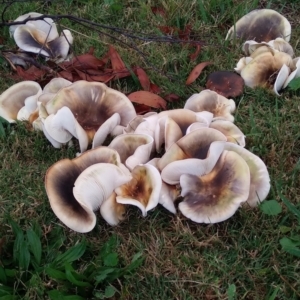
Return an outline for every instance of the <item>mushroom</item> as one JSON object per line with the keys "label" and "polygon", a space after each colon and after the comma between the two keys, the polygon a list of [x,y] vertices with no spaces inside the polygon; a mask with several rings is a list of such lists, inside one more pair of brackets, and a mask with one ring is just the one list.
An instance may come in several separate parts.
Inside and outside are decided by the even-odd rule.
{"label": "mushroom", "polygon": [[[170,185],[162,181],[162,185],[159,197],[159,199],[158,203],[162,205],[163,207],[169,211],[174,214],[176,214],[176,209],[174,203],[175,200],[179,197],[180,193],[180,192],[176,185]],[[147,163],[148,164],[152,165],[158,169],[157,165],[159,160],[159,158],[153,158],[152,160]]]}
{"label": "mushroom", "polygon": [[116,194],[113,192],[108,199],[104,200],[100,207],[100,211],[101,215],[108,224],[112,226],[115,226],[125,219],[126,207],[126,205],[118,203],[116,200]]}
{"label": "mushroom", "polygon": [[227,139],[221,132],[211,128],[203,128],[191,132],[172,145],[169,149],[158,162],[158,167],[161,171],[162,180],[169,184],[175,184],[179,183],[180,176],[183,174],[201,175],[209,173],[215,165],[224,149],[224,144]]}
{"label": "mushroom", "polygon": [[[136,115],[133,105],[127,97],[123,94],[106,86],[104,83],[96,82],[88,82],[81,80],[83,81],[78,81],[60,90],[53,99],[47,102],[45,106],[48,114],[56,114],[58,110],[65,106],[69,108],[77,121],[87,134],[91,142],[98,130],[102,133],[97,134],[97,142],[95,142],[94,147],[99,145],[99,140],[103,140],[107,137],[102,134],[107,133],[107,129],[102,130],[102,125],[112,130],[112,123],[118,124],[118,120],[116,121],[114,114],[118,114],[120,118],[120,125],[127,126],[128,124]],[[112,122],[104,123],[112,116]],[[63,125],[64,120],[62,120]]]}
{"label": "mushroom", "polygon": [[216,71],[218,72],[214,72],[209,75],[206,84],[206,88],[216,92],[221,95],[225,97],[236,97],[242,94],[243,93],[244,85],[244,80],[237,74],[233,72],[229,71]]}
{"label": "mushroom", "polygon": [[271,86],[275,83],[278,73],[284,64],[290,68],[294,66],[294,62],[290,55],[283,52],[279,52],[267,47],[262,46],[255,50],[251,55],[253,59],[240,70],[242,78],[244,79],[246,85],[252,88],[258,86],[266,87]]}
{"label": "mushroom", "polygon": [[254,40],[258,42],[268,42],[275,39],[279,37],[289,41],[291,34],[291,26],[288,20],[283,16],[277,12],[273,10],[269,9],[256,9],[247,14],[237,21],[229,30],[227,34],[226,39],[240,38],[244,40]]}
{"label": "mushroom", "polygon": [[[17,117],[20,110],[27,102],[27,108],[32,109],[36,105],[38,96],[42,92],[41,88],[39,84],[33,81],[22,81],[12,86],[5,91],[0,95],[0,116],[7,120],[8,122],[13,123],[17,120]],[[27,110],[25,113],[27,117],[29,113]]]}
{"label": "mushroom", "polygon": [[230,142],[240,145],[241,147],[245,147],[245,136],[239,128],[231,122],[226,120],[215,120],[210,124],[210,128],[216,129],[217,130],[221,132],[227,137],[227,141]]}
{"label": "mushroom", "polygon": [[[47,171],[45,179],[45,186],[51,207],[56,216],[67,226],[72,229],[79,232],[88,232],[94,228],[96,220],[93,210],[101,204],[96,200],[97,192],[94,194],[94,198],[83,200],[78,195],[79,201],[74,197],[73,190],[74,185],[79,176],[84,170],[93,165],[100,163],[111,164],[116,166],[119,168],[114,170],[114,174],[120,174],[130,180],[130,173],[123,168],[118,154],[115,150],[104,147],[100,147],[88,151],[73,160],[65,159],[59,161],[50,167]],[[77,188],[83,196],[86,190],[87,193],[93,192],[84,186],[82,193],[79,188],[81,182],[77,181]],[[119,180],[116,175],[113,175],[108,185],[113,184]],[[103,177],[107,179],[110,175],[105,170],[100,172],[105,174]],[[104,187],[107,194],[108,194],[108,187]],[[112,195],[112,191],[108,196]]]}
{"label": "mushroom", "polygon": [[246,162],[249,168],[250,172],[250,190],[248,198],[246,200],[250,207],[255,207],[267,197],[270,190],[270,179],[268,171],[266,166],[262,160],[257,156],[246,149],[232,143],[225,143],[224,148],[229,151],[234,151],[243,158]]}
{"label": "mushroom", "polygon": [[193,175],[185,174],[180,177],[180,184],[182,189],[181,196],[185,198],[179,205],[179,209],[183,215],[195,222],[200,223],[217,223],[228,219],[235,213],[242,203],[246,201],[249,195],[250,183],[250,172],[247,164],[237,153],[230,151],[224,151],[213,169],[210,173],[200,177]]}
{"label": "mushroom", "polygon": [[117,202],[123,204],[130,204],[136,206],[141,210],[144,217],[146,216],[148,211],[156,207],[157,206],[162,185],[162,182],[159,171],[152,165],[147,164],[145,165],[139,165],[135,167],[132,171],[132,180],[125,184],[115,189],[115,193],[117,194]]}
{"label": "mushroom", "polygon": [[136,166],[140,164],[144,164],[149,161],[153,146],[154,141],[152,137],[146,134],[132,134],[123,134],[115,137],[108,147],[114,149],[120,154],[121,162],[125,164],[132,171]]}
{"label": "mushroom", "polygon": [[221,95],[213,91],[207,89],[202,91],[198,94],[192,95],[186,102],[184,108],[197,112],[207,111],[213,113],[214,119],[224,119],[233,122],[234,118],[231,114],[235,111],[236,106],[234,101],[232,99],[228,99]]}

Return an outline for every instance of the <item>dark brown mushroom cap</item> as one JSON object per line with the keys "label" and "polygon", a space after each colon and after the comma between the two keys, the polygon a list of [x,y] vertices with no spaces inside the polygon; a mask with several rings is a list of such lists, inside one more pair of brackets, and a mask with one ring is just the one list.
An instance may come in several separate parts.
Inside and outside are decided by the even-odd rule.
{"label": "dark brown mushroom cap", "polygon": [[86,169],[92,165],[103,162],[117,165],[121,162],[118,154],[115,150],[104,147],[99,147],[88,151],[73,160],[65,159],[59,161],[50,167],[47,171],[45,179],[45,186],[46,190],[52,210],[61,221],[70,228],[78,232],[87,232],[93,229],[96,222],[96,218],[92,210],[79,203],[75,198],[73,194],[74,183],[80,174]]}
{"label": "dark brown mushroom cap", "polygon": [[288,20],[276,11],[269,9],[258,9],[252,11],[244,16],[240,19],[229,29],[226,39],[235,37],[240,38],[244,40],[254,40],[257,42],[261,42],[263,41],[268,42],[275,39],[279,37],[283,38],[287,41],[291,40],[290,39],[291,31],[291,26]]}
{"label": "dark brown mushroom cap", "polygon": [[243,93],[244,85],[244,81],[242,77],[237,74],[233,72],[227,71],[218,71],[210,74],[206,83],[206,87],[209,89],[214,91],[223,96],[227,98],[230,97],[236,97],[242,94]]}

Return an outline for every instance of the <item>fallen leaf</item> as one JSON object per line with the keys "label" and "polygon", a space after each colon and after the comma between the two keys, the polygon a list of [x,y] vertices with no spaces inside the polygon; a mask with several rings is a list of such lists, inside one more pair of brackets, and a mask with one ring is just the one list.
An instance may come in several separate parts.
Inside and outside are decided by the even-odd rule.
{"label": "fallen leaf", "polygon": [[166,105],[167,105],[166,101],[161,97],[153,93],[146,91],[139,91],[129,94],[127,97],[133,102],[146,105],[152,107],[157,108],[161,108],[166,109]]}
{"label": "fallen leaf", "polygon": [[115,70],[113,72],[114,77],[113,80],[124,78],[130,76],[131,76],[131,74],[127,68],[123,69],[117,70]]}
{"label": "fallen leaf", "polygon": [[165,18],[166,16],[165,10],[161,7],[151,7],[152,13],[155,15],[159,15]]}
{"label": "fallen leaf", "polygon": [[29,80],[36,81],[41,80],[44,75],[45,77],[46,71],[44,70],[42,70],[34,66],[32,66],[26,70],[19,66],[17,66],[16,69],[18,76],[25,80]]}
{"label": "fallen leaf", "polygon": [[71,73],[67,71],[64,70],[58,73],[58,77],[61,77],[72,82],[73,82],[73,77],[72,73]]}
{"label": "fallen leaf", "polygon": [[165,96],[164,95],[164,99],[170,102],[175,102],[179,100],[180,98],[181,97],[173,93],[172,93],[170,94],[169,94]]}
{"label": "fallen leaf", "polygon": [[166,26],[158,26],[158,27],[161,31],[161,32],[169,35],[174,34],[174,33],[179,31],[180,30],[176,27]]}
{"label": "fallen leaf", "polygon": [[199,76],[204,68],[208,65],[213,64],[210,62],[202,62],[194,67],[194,68],[191,72],[186,81],[186,85],[188,85],[194,82]]}
{"label": "fallen leaf", "polygon": [[99,69],[104,67],[105,66],[105,62],[97,58],[93,55],[89,53],[87,53],[77,56],[76,56],[69,62],[64,62],[59,65],[60,66],[64,68],[68,68],[72,67],[76,68],[80,70],[91,69]]}
{"label": "fallen leaf", "polygon": [[113,70],[117,71],[118,70],[122,70],[126,69],[126,67],[120,56],[113,46],[112,47],[110,44],[108,53],[110,58]]}
{"label": "fallen leaf", "polygon": [[146,73],[143,69],[138,67],[135,71],[136,74],[139,80],[142,87],[145,91],[149,91],[150,89],[150,81]]}
{"label": "fallen leaf", "polygon": [[149,91],[155,94],[159,94],[161,91],[161,90],[156,84],[152,83],[150,83],[150,90]]}
{"label": "fallen leaf", "polygon": [[149,106],[142,104],[138,104],[134,103],[134,107],[137,114],[139,115],[147,113],[152,111],[150,106]]}
{"label": "fallen leaf", "polygon": [[178,33],[180,39],[183,40],[188,40],[190,37],[191,32],[192,28],[191,24],[187,24],[183,30],[179,30]]}
{"label": "fallen leaf", "polygon": [[190,55],[190,60],[193,61],[197,59],[195,58],[197,58],[199,54],[201,49],[201,45],[196,45],[196,49],[195,52]]}

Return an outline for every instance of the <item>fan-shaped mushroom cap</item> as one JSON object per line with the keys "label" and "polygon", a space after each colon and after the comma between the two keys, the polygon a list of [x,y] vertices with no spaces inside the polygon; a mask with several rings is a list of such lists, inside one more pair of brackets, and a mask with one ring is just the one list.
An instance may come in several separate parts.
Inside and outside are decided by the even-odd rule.
{"label": "fan-shaped mushroom cap", "polygon": [[[159,197],[159,204],[160,204],[169,211],[174,214],[176,214],[176,209],[174,203],[175,200],[179,197],[180,193],[180,192],[176,185],[170,185],[162,181],[162,185]],[[152,160],[147,163],[148,164],[152,165],[158,169],[157,166],[159,159],[160,158],[153,158]]]}
{"label": "fan-shaped mushroom cap", "polygon": [[38,53],[43,55],[47,57],[51,56],[50,52],[47,48],[47,44],[48,40],[47,33],[41,30],[37,29],[34,25],[30,24],[26,25],[21,25],[17,27],[14,33],[14,39],[19,48],[20,48],[25,51],[34,53]]}
{"label": "fan-shaped mushroom cap", "polygon": [[65,143],[71,140],[72,136],[76,137],[79,141],[80,148],[81,152],[87,151],[88,143],[88,138],[87,134],[77,121],[71,111],[68,107],[63,107],[58,110],[56,114],[52,114],[47,117],[44,122],[45,128],[49,135],[55,140],[61,143]]}
{"label": "fan-shaped mushroom cap", "polygon": [[125,219],[126,206],[123,204],[117,203],[116,198],[116,194],[112,193],[110,197],[103,202],[100,207],[100,212],[105,221],[112,226],[115,226]]}
{"label": "fan-shaped mushroom cap", "polygon": [[172,118],[168,117],[163,117],[158,120],[155,130],[155,141],[156,151],[159,152],[161,147],[164,142],[165,144],[165,150],[169,149],[169,148],[172,144],[180,139],[183,135],[180,127],[179,126]]}
{"label": "fan-shaped mushroom cap", "polygon": [[[22,81],[12,86],[5,91],[0,95],[0,116],[7,120],[8,122],[13,123],[17,120],[17,116],[19,111],[25,104],[26,99],[29,97],[35,96],[41,93],[41,88],[39,84],[33,81]],[[28,102],[32,102],[32,100],[28,100]],[[37,102],[37,97],[36,100]]]}
{"label": "fan-shaped mushroom cap", "polygon": [[290,83],[292,79],[300,77],[300,57],[298,57],[293,60],[295,67],[293,68],[294,70],[290,73],[288,77],[284,83],[283,88],[287,87],[289,83]]}
{"label": "fan-shaped mushroom cap", "polygon": [[[47,171],[45,179],[45,186],[52,210],[61,221],[73,230],[80,232],[89,232],[95,225],[96,218],[89,205],[81,205],[75,198],[73,192],[74,184],[78,177],[84,170],[92,165],[99,163],[109,163],[121,167],[120,159],[118,154],[115,150],[104,147],[100,147],[88,151],[73,160],[65,159],[59,161],[50,167]],[[127,172],[127,178],[129,175]]]}
{"label": "fan-shaped mushroom cap", "polygon": [[37,94],[26,98],[24,102],[24,106],[20,109],[17,115],[17,119],[21,121],[27,121],[30,119],[31,115],[35,113],[35,111],[38,117],[38,106],[37,104],[39,96],[42,92],[42,90],[40,90]]}
{"label": "fan-shaped mushroom cap", "polygon": [[[19,16],[16,20],[15,18],[14,22],[20,22],[25,20],[29,18],[34,18],[42,16],[42,14],[34,12],[32,12]],[[19,26],[21,25],[11,25],[9,28],[10,36],[13,36],[15,29]]]}
{"label": "fan-shaped mushroom cap", "polygon": [[210,128],[216,129],[217,130],[221,132],[227,137],[227,141],[230,142],[240,145],[241,147],[245,147],[245,137],[241,130],[234,124],[232,122],[224,120],[215,120],[210,124]]}
{"label": "fan-shaped mushroom cap", "polygon": [[115,137],[108,147],[114,149],[120,154],[121,162],[125,164],[130,170],[134,169],[138,164],[143,164],[149,161],[149,160],[153,146],[154,141],[152,137],[146,134],[132,134],[123,134]]}
{"label": "fan-shaped mushroom cap", "polygon": [[[174,162],[174,167],[178,163],[180,164],[180,168],[174,168],[181,173],[181,168],[184,168],[185,162],[180,163],[177,161],[184,160],[191,158],[196,158],[200,160],[204,160],[207,165],[206,171],[210,173],[209,167],[213,168],[215,164],[223,150],[222,146],[213,144],[213,142],[219,141],[224,143],[227,139],[223,134],[217,130],[210,128],[203,128],[191,132],[172,145],[169,149],[161,158],[158,162],[158,166],[159,170],[163,171],[166,166]],[[172,170],[170,166],[162,175],[164,181],[170,184],[176,184],[178,181],[180,176],[177,171],[175,174]],[[167,179],[167,176],[171,176],[172,178]]]}
{"label": "fan-shaped mushroom cap", "polygon": [[123,172],[121,168],[113,164],[107,163],[98,163],[90,166],[83,171],[77,178],[74,185],[73,192],[74,196],[80,205],[90,212],[94,211],[100,207],[102,203],[110,197],[114,190],[116,188],[129,182],[133,177],[127,173]]}
{"label": "fan-shaped mushroom cap", "polygon": [[209,126],[209,124],[201,122],[196,122],[194,123],[193,123],[187,128],[186,135],[195,130],[196,130],[204,128],[208,128]]}
{"label": "fan-shaped mushroom cap", "polygon": [[123,94],[106,86],[105,84],[97,82],[77,81],[71,85],[60,90],[55,97],[46,104],[46,109],[49,114],[55,114],[58,110],[64,106],[67,106],[71,110],[78,122],[87,133],[90,139],[94,137],[95,133],[103,123],[115,113],[119,114],[121,119],[119,125],[126,126],[136,115],[133,105],[129,99]]}
{"label": "fan-shaped mushroom cap", "polygon": [[191,109],[185,107],[184,109],[176,109],[165,111],[160,112],[158,116],[161,118],[168,117],[175,121],[177,123],[181,130],[183,135],[185,135],[187,129],[192,123],[197,122],[205,122],[209,125],[213,118],[213,113],[208,110],[203,109],[198,111]]}
{"label": "fan-shaped mushroom cap", "polygon": [[[158,118],[158,114],[156,113],[146,116],[145,115],[140,123],[139,123],[134,131],[134,133],[139,134],[146,134],[154,138],[156,125],[157,125]],[[135,121],[139,122],[138,120]],[[133,123],[132,126],[134,126]]]}
{"label": "fan-shaped mushroom cap", "polygon": [[235,23],[229,30],[227,34],[226,39],[231,39],[237,37],[246,40],[254,40],[258,42],[262,42],[263,41],[268,42],[275,39],[279,37],[289,41],[291,34],[291,26],[288,20],[276,11],[269,9],[258,9],[252,11],[244,16]]}
{"label": "fan-shaped mushroom cap", "polygon": [[[289,54],[292,58],[294,55],[294,51],[291,45],[283,39],[281,38],[277,38],[274,40],[272,40],[267,43],[266,42],[256,43],[258,42],[252,40],[248,41],[245,42],[242,48],[244,53],[247,55],[252,55],[258,48],[263,47],[260,51],[262,50],[263,52],[267,52],[266,46],[276,51],[283,52]],[[261,54],[261,52],[256,53]]]}
{"label": "fan-shaped mushroom cap", "polygon": [[[275,52],[274,54],[270,51],[264,52],[257,56],[248,64],[241,70],[241,74],[247,86],[251,87],[272,85],[275,81],[276,76],[277,74],[284,64],[289,67],[294,65],[293,61],[290,55],[283,52]],[[262,48],[261,46],[258,50]],[[255,51],[252,55],[256,53]]]}
{"label": "fan-shaped mushroom cap", "polygon": [[143,216],[146,216],[148,211],[156,207],[157,206],[162,185],[162,181],[159,172],[154,166],[146,164],[137,166],[132,170],[132,180],[126,184],[115,189],[115,193],[117,194],[117,202],[123,204],[129,204],[137,206],[142,212]]}
{"label": "fan-shaped mushroom cap", "polygon": [[247,199],[247,203],[252,207],[256,206],[266,198],[269,192],[270,188],[270,179],[268,171],[266,166],[262,160],[257,156],[246,149],[232,143],[225,143],[225,149],[229,151],[234,151],[243,158],[246,162],[249,168],[250,172],[250,191],[249,196]]}
{"label": "fan-shaped mushroom cap", "polygon": [[238,74],[240,74],[242,70],[247,64],[251,62],[253,58],[251,57],[245,57],[241,58],[234,69]]}
{"label": "fan-shaped mushroom cap", "polygon": [[67,57],[69,52],[70,46],[73,42],[73,37],[70,31],[68,30],[63,30],[60,36],[54,40],[49,42],[47,45],[50,51],[51,55],[51,57],[56,58],[60,58],[62,59],[58,61],[65,60]]}
{"label": "fan-shaped mushroom cap", "polygon": [[200,177],[185,174],[180,177],[180,184],[182,188],[181,195],[185,198],[179,205],[179,210],[188,218],[197,223],[216,223],[221,222],[231,217],[239,207],[241,203],[245,202],[249,196],[250,182],[250,174],[248,166],[244,160],[237,154],[231,151],[224,151],[214,168],[209,174]]}
{"label": "fan-shaped mushroom cap", "polygon": [[274,91],[276,95],[280,96],[279,91],[283,88],[284,84],[288,78],[290,73],[290,68],[284,64],[283,65],[280,70],[277,76],[274,84],[273,91]]}
{"label": "fan-shaped mushroom cap", "polygon": [[221,95],[220,95],[213,91],[209,90],[202,90],[199,94],[195,94],[190,97],[186,102],[184,108],[197,112],[206,111],[213,113],[214,119],[218,118],[225,119],[229,121],[233,121],[234,117],[230,114],[235,111],[236,106],[234,101],[232,99],[228,99]]}
{"label": "fan-shaped mushroom cap", "polygon": [[57,92],[63,88],[71,85],[72,83],[72,82],[63,78],[54,78],[46,85],[45,86],[43,90],[43,94],[50,93],[56,94]]}

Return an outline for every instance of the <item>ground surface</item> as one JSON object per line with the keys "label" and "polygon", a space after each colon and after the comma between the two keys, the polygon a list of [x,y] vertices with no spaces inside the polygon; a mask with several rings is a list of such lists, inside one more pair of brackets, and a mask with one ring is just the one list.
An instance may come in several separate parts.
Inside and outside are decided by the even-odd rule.
{"label": "ground surface", "polygon": [[[282,204],[283,212],[277,216],[266,216],[258,209],[240,209],[229,221],[209,226],[196,224],[186,219],[181,215],[173,216],[160,207],[143,219],[138,210],[131,209],[125,221],[118,227],[110,227],[99,216],[96,228],[84,237],[89,247],[74,267],[79,273],[88,268],[97,269],[94,259],[105,242],[114,234],[118,239],[117,252],[122,265],[128,264],[134,254],[141,251],[144,258],[143,263],[135,272],[110,283],[118,290],[117,299],[300,299],[300,263],[295,257],[282,251],[279,240],[287,235],[300,233],[297,221],[281,202],[278,191],[299,207],[300,199],[299,163],[300,149],[299,122],[299,94],[286,90],[280,98],[266,90],[246,88],[243,95],[235,99],[237,104],[236,123],[246,135],[246,148],[262,158],[268,167],[272,183],[272,187],[268,199],[276,199]],[[71,14],[100,23],[151,34],[158,33],[157,25],[177,26],[181,28],[190,23],[194,33],[206,43],[196,61],[191,62],[188,55],[193,51],[186,46],[136,41],[136,46],[147,55],[147,62],[135,51],[105,36],[67,20],[62,20],[60,24],[74,30],[76,54],[85,53],[92,45],[99,56],[106,52],[108,44],[113,44],[127,65],[139,65],[145,68],[152,81],[162,88],[165,94],[175,93],[181,96],[182,101],[172,107],[180,107],[190,95],[203,89],[208,73],[217,70],[232,70],[241,55],[241,44],[232,44],[224,41],[227,31],[234,21],[255,8],[271,7],[283,13],[291,22],[293,29],[291,43],[295,50],[296,56],[300,55],[299,46],[299,18],[300,5],[299,1],[238,1],[234,0],[188,1],[75,1],[59,1],[14,3],[6,10],[5,19],[13,20],[22,14],[32,11],[51,14]],[[14,237],[8,215],[23,229],[41,227],[42,262],[49,262],[48,249],[64,251],[83,239],[83,235],[75,233],[62,225],[51,211],[44,187],[45,171],[58,160],[66,157],[73,158],[75,153],[73,149],[55,150],[40,133],[29,131],[22,123],[6,129],[6,136],[0,140],[1,161],[0,166],[0,218],[1,258],[9,270],[17,270],[13,281],[8,279],[6,286],[13,287],[16,299],[47,299],[47,291],[57,289],[68,295],[81,294],[76,284],[68,285],[59,280],[53,280],[42,270],[36,271],[31,265],[28,277],[13,262]],[[213,65],[208,67],[194,84],[187,87],[184,82],[192,68],[201,61],[213,61]],[[127,93],[138,88],[133,80],[125,79],[114,82],[111,86]],[[2,61],[0,87],[2,92],[14,82],[5,76],[12,70]],[[6,42],[4,46],[7,50],[15,47],[8,35],[8,28],[2,27],[0,33]],[[165,19],[150,12],[152,7],[162,7],[165,13]],[[86,288],[85,299],[92,299],[96,296],[93,288]],[[124,41],[128,40],[124,37],[120,37]]]}

